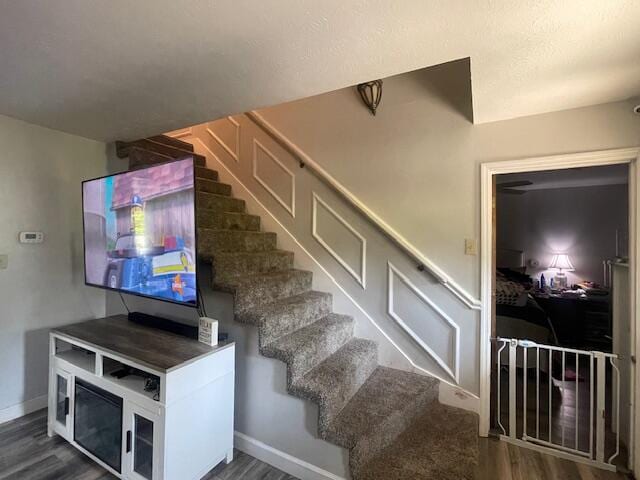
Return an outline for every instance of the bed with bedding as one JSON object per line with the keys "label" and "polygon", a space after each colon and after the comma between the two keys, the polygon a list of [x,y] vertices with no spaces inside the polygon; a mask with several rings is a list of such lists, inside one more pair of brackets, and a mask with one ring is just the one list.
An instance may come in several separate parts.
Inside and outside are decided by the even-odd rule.
{"label": "bed with bedding", "polygon": [[[557,340],[549,317],[536,301],[530,293],[533,289],[533,280],[526,272],[523,262],[524,253],[517,250],[510,250],[508,255],[502,254],[503,262],[497,261],[495,293],[496,333],[498,337],[530,340],[534,342],[549,345],[557,345]],[[498,261],[502,257],[498,251]],[[505,258],[512,259],[506,263]]]}

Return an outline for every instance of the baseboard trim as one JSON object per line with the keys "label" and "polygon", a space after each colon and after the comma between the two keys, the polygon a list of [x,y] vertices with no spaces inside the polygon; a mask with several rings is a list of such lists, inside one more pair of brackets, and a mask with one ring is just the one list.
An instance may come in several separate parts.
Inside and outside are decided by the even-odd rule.
{"label": "baseboard trim", "polygon": [[256,439],[235,430],[234,435],[234,445],[237,449],[289,474],[302,480],[347,480],[341,477],[272,447]]}
{"label": "baseboard trim", "polygon": [[19,404],[13,405],[0,410],[0,424],[5,423],[46,407],[48,399],[48,395],[42,395]]}

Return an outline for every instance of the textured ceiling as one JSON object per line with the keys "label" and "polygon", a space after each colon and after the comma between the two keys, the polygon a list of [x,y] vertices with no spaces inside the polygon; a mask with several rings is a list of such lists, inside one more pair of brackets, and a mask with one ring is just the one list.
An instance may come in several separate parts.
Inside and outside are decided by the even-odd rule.
{"label": "textured ceiling", "polygon": [[42,125],[100,140],[137,137],[202,122],[228,114],[292,100],[460,58],[471,57],[474,121],[485,122],[623,99],[640,94],[640,0],[500,0],[472,2],[465,0],[367,0],[181,0],[94,1],[78,0],[0,0],[0,113]]}

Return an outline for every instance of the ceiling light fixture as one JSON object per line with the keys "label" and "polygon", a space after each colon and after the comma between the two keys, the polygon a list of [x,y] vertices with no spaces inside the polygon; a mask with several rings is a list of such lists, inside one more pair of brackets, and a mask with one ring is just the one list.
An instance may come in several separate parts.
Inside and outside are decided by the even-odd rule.
{"label": "ceiling light fixture", "polygon": [[379,79],[370,82],[362,83],[357,85],[357,89],[363,101],[375,117],[376,111],[381,101],[382,95],[382,87],[383,81]]}

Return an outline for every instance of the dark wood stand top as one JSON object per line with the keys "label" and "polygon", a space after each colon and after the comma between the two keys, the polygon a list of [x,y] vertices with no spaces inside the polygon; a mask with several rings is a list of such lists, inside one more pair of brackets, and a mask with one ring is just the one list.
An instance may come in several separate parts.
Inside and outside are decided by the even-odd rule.
{"label": "dark wood stand top", "polygon": [[117,315],[108,317],[81,322],[52,329],[52,333],[74,339],[108,353],[112,353],[126,359],[160,372],[166,373],[183,365],[227,347],[233,345],[233,342],[220,343],[216,346],[209,346],[196,340],[157,329],[143,326],[130,322],[126,315]]}

